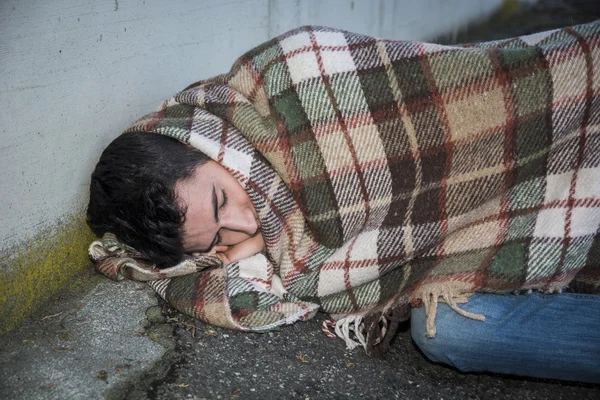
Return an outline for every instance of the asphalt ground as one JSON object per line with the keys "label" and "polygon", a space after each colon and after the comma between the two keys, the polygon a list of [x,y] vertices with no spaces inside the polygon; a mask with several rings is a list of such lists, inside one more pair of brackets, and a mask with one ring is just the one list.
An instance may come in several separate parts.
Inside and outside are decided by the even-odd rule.
{"label": "asphalt ground", "polygon": [[404,325],[392,344],[391,351],[382,359],[368,357],[362,349],[347,350],[343,341],[325,336],[320,328],[324,315],[319,313],[314,320],[294,324],[269,333],[243,333],[209,326],[174,312],[165,306],[164,311],[173,330],[175,348],[168,363],[156,366],[154,375],[137,382],[126,395],[130,399],[409,399],[600,399],[600,385],[596,385],[487,374],[466,374],[445,366],[429,362],[412,342],[408,324]]}

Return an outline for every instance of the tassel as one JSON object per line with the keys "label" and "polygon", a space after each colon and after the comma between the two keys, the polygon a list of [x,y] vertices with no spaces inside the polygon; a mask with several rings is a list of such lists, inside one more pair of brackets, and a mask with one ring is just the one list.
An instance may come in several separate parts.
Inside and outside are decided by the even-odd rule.
{"label": "tassel", "polygon": [[457,282],[453,284],[435,285],[428,285],[420,289],[415,296],[423,302],[425,308],[426,320],[426,333],[428,337],[432,338],[436,335],[435,321],[439,299],[450,306],[454,311],[463,316],[474,320],[485,321],[485,316],[481,314],[472,313],[458,307],[457,303],[466,303],[472,292],[467,289],[466,284]]}
{"label": "tassel", "polygon": [[383,357],[388,351],[391,343],[401,323],[410,319],[410,305],[399,300],[400,305],[390,305],[384,308],[381,312],[375,313],[365,318],[365,324],[367,328],[367,345],[365,350],[370,357]]}
{"label": "tassel", "polygon": [[[325,335],[329,337],[333,337],[337,336],[345,341],[347,349],[353,349],[359,346],[363,347],[369,356],[381,356],[387,352],[389,345],[397,330],[400,323],[407,320],[410,315],[410,307],[408,305],[400,307],[391,307],[385,312],[379,311],[365,315],[349,315],[334,322],[328,320],[324,321],[321,328]],[[333,326],[335,335],[328,329]]]}
{"label": "tassel", "polygon": [[[339,320],[335,324],[335,330],[336,335],[345,341],[347,349],[353,349],[361,344],[366,349],[366,344],[365,337],[362,330],[364,330],[363,317],[361,316],[356,316],[350,315]],[[350,336],[351,331],[354,332],[354,335],[358,341],[353,340]]]}

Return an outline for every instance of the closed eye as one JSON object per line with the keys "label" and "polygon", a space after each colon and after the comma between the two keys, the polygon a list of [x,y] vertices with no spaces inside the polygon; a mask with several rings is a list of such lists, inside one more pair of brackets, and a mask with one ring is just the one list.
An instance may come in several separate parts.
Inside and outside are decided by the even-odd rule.
{"label": "closed eye", "polygon": [[223,201],[221,207],[222,208],[223,208],[227,205],[228,199],[228,198],[225,191],[223,190],[222,189],[222,193]]}
{"label": "closed eye", "polygon": [[[228,203],[228,199],[225,191],[222,188],[222,196],[223,200],[221,205],[219,208],[219,209],[223,209],[227,204]],[[215,239],[211,248],[218,244],[220,244],[222,239],[221,240],[221,236],[219,232],[217,232],[216,236],[215,234]]]}

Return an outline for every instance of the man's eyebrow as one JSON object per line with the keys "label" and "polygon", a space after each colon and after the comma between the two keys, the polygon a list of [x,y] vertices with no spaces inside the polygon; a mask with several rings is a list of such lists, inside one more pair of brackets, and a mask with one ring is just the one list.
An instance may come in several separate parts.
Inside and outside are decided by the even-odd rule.
{"label": "man's eyebrow", "polygon": [[218,224],[219,220],[218,209],[218,202],[215,185],[213,183],[212,200],[214,212],[214,216],[215,220]]}

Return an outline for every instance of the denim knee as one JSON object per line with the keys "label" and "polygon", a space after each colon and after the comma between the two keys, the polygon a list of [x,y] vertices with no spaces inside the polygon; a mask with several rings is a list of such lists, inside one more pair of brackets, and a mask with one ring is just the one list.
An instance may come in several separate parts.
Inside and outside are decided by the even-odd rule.
{"label": "denim knee", "polygon": [[600,307],[600,296],[575,294],[547,295],[534,293],[527,296],[484,294],[475,294],[461,308],[469,312],[486,315],[485,322],[473,320],[459,315],[446,304],[439,303],[435,320],[436,332],[434,339],[426,336],[426,318],[424,308],[413,308],[411,312],[411,332],[414,342],[430,360],[450,365],[464,372],[478,372],[483,371],[546,378],[600,383],[600,321],[597,317]]}
{"label": "denim knee", "polygon": [[424,307],[420,307],[411,309],[411,335],[414,342],[429,360],[446,364],[458,367],[449,359],[447,355],[452,353],[452,350],[447,348],[451,344],[439,337],[429,338],[426,334],[426,319]]}
{"label": "denim knee", "polygon": [[414,342],[429,360],[454,367],[463,372],[486,370],[473,363],[471,355],[488,356],[487,339],[484,332],[483,322],[471,320],[458,314],[445,304],[439,304],[435,325],[437,331],[434,338],[427,337],[426,330],[426,317],[424,307],[415,308],[411,309],[411,335]]}

